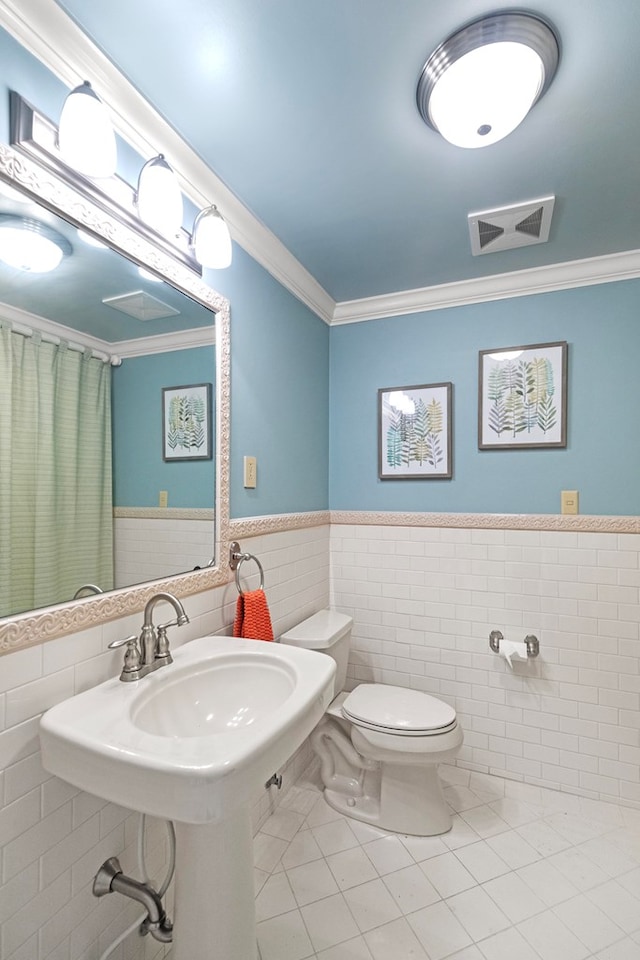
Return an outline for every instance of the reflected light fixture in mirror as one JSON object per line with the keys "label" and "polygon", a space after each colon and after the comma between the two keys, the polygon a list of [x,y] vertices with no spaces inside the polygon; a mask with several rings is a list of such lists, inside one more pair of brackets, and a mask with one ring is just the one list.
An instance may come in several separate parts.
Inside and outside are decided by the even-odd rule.
{"label": "reflected light fixture in mirror", "polygon": [[34,273],[47,273],[58,267],[64,256],[72,255],[72,247],[68,240],[55,230],[43,223],[35,219],[7,214],[0,214],[0,260],[13,267]]}
{"label": "reflected light fixture in mirror", "polygon": [[506,11],[473,22],[448,38],[433,52],[424,65],[417,89],[417,104],[423,120],[452,144],[467,148],[478,148],[498,142],[516,129],[549,86],[557,69],[559,50],[557,38],[549,25],[536,16],[513,11]]}
{"label": "reflected light fixture in mirror", "polygon": [[83,84],[73,89],[66,98],[60,117],[58,135],[60,153],[65,163],[84,175],[93,178],[108,178],[115,173],[117,161],[117,150],[115,134],[106,107],[86,80]]}

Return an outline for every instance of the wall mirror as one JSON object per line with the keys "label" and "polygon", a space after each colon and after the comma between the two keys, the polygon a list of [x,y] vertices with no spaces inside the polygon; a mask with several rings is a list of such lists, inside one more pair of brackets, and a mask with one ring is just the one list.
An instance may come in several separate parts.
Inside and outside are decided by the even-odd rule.
{"label": "wall mirror", "polygon": [[[171,255],[147,233],[121,221],[34,158],[0,144],[0,230],[4,218],[33,220],[63,238],[66,252],[58,269],[37,275],[0,262],[0,326],[25,339],[64,340],[80,357],[96,351],[110,372],[112,399],[113,581],[96,584],[93,573],[78,577],[77,590],[89,582],[105,592],[73,600],[72,584],[64,583],[62,595],[46,594],[27,607],[18,595],[0,597],[0,654],[140,610],[152,594],[164,588],[184,597],[227,580],[226,545],[228,534],[229,378],[229,304],[187,266]],[[209,412],[212,444],[208,457],[167,457],[163,436],[163,389],[210,383],[212,402]],[[0,489],[0,523],[11,511],[9,490]],[[45,574],[37,545],[33,561],[37,576]],[[100,248],[84,241],[79,232],[104,244]],[[10,533],[0,528],[0,537],[7,543]],[[160,506],[162,491],[167,493],[167,507]],[[64,500],[64,491],[57,491],[58,501]]]}

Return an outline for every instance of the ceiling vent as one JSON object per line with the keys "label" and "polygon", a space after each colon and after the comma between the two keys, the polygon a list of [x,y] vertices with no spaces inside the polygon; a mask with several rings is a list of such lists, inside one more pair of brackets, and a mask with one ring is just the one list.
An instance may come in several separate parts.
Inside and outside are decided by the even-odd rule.
{"label": "ceiling vent", "polygon": [[474,256],[492,252],[497,252],[544,242],[548,240],[552,214],[555,200],[554,195],[528,202],[469,214],[468,219],[472,252]]}
{"label": "ceiling vent", "polygon": [[180,311],[143,291],[136,291],[130,293],[102,299],[103,304],[141,321],[155,320],[179,315]]}

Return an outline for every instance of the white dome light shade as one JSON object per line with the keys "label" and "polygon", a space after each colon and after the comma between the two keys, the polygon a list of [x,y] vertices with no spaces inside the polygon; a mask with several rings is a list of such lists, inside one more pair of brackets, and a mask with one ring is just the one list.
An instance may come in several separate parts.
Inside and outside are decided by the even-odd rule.
{"label": "white dome light shade", "polygon": [[201,266],[216,269],[223,269],[229,267],[232,261],[232,245],[228,226],[214,204],[199,213],[195,220],[193,234],[193,246],[196,259]]}
{"label": "white dome light shade", "polygon": [[144,165],[139,176],[137,195],[138,214],[141,220],[165,237],[175,237],[182,227],[183,213],[183,199],[175,173],[165,159],[163,155],[159,154]]}
{"label": "white dome light shade", "polygon": [[86,81],[69,93],[64,103],[59,122],[58,143],[61,156],[66,164],[82,174],[93,179],[108,178],[115,173],[117,161],[117,151],[115,134],[106,108],[87,80]]}
{"label": "white dome light shade", "polygon": [[551,82],[558,63],[558,45],[555,36],[546,23],[530,15],[505,12],[471,24],[440,45],[425,64],[418,86],[417,97],[419,108],[424,120],[452,144],[467,148],[487,146],[504,138],[518,126]]}
{"label": "white dome light shade", "polygon": [[50,272],[58,266],[64,256],[72,254],[72,246],[61,234],[38,221],[26,218],[5,215],[0,217],[0,260],[12,267],[35,273]]}

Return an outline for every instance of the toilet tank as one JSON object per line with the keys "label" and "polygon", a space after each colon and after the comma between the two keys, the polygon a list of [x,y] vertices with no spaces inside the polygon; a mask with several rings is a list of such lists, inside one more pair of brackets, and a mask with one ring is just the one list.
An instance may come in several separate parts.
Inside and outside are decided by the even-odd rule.
{"label": "toilet tank", "polygon": [[337,667],[334,690],[334,696],[341,692],[345,684],[350,645],[351,631],[353,622],[351,617],[332,610],[322,610],[301,622],[282,635],[280,642],[326,653],[334,659]]}

